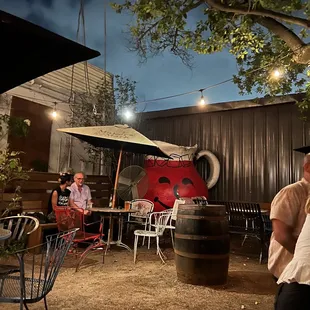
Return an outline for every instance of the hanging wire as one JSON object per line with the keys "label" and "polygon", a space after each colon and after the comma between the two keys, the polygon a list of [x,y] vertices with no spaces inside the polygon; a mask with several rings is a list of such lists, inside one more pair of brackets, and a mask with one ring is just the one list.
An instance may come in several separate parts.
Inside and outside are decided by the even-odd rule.
{"label": "hanging wire", "polygon": [[[136,103],[139,104],[145,104],[160,101],[174,98],[178,97],[192,94],[211,89],[233,81],[233,77],[228,79],[220,82],[206,87],[204,88],[194,90],[186,92],[168,96],[146,100],[138,102]],[[274,62],[265,65],[247,72],[247,74],[251,74],[260,71],[269,67],[273,67],[274,66]],[[279,61],[283,59],[289,55],[290,53],[294,53],[303,47],[304,46],[301,46],[289,52],[289,54],[277,57],[274,61]]]}

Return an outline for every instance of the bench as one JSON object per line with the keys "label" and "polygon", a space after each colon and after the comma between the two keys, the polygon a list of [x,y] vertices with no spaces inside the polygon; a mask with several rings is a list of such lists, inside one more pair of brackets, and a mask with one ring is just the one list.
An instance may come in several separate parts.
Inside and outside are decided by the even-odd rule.
{"label": "bench", "polygon": [[272,230],[270,219],[268,214],[262,214],[261,207],[261,203],[245,202],[219,201],[209,201],[209,204],[225,205],[227,214],[229,221],[229,233],[234,234],[244,235],[242,246],[248,237],[253,237],[257,238],[260,242],[260,256],[259,261],[262,262],[265,254],[267,254],[268,247],[268,243]]}
{"label": "bench", "polygon": [[[29,180],[25,181],[16,181],[16,182],[10,191],[4,194],[4,201],[9,203],[14,196],[14,189],[17,185],[21,185],[22,209],[17,212],[41,212],[47,216],[48,202],[51,191],[58,186],[59,182],[58,183],[59,174],[55,173],[39,172],[29,172]],[[96,206],[102,206],[100,207],[108,206],[109,202],[109,198],[112,190],[112,184],[110,179],[108,176],[96,175],[88,175],[84,183],[90,187],[93,200]],[[33,247],[42,243],[44,232],[53,229],[57,229],[57,223],[49,223],[45,224],[41,223],[35,234],[32,234],[27,247]],[[35,251],[39,251],[39,247],[37,247]]]}

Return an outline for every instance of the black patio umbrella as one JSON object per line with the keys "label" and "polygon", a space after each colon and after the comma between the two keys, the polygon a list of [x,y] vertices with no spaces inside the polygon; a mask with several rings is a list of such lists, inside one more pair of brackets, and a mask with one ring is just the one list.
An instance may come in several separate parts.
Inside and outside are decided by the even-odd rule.
{"label": "black patio umbrella", "polygon": [[306,154],[310,153],[310,146],[305,146],[298,148],[294,149],[294,151],[295,151]]}
{"label": "black patio umbrella", "polygon": [[99,56],[99,52],[88,48],[84,46],[22,19],[0,10],[0,29],[1,47],[0,70],[1,74],[0,81],[0,94],[15,87],[35,78],[70,65]]}

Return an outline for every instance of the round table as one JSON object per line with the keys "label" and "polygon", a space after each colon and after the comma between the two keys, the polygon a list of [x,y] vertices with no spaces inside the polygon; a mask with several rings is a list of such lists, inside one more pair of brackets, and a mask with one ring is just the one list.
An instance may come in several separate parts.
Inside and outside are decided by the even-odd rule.
{"label": "round table", "polygon": [[[124,248],[130,251],[133,251],[127,245],[122,242],[123,220],[123,215],[126,214],[138,212],[138,210],[131,209],[127,210],[126,209],[108,208],[104,208],[94,207],[90,209],[88,209],[92,212],[100,213],[99,214],[101,218],[102,227],[104,222],[104,218],[107,214],[109,217],[109,227],[107,241],[105,242],[106,246],[105,254],[107,251],[113,243],[114,244]],[[113,227],[114,225],[113,216],[117,216],[118,222],[118,233],[117,240],[113,240]]]}

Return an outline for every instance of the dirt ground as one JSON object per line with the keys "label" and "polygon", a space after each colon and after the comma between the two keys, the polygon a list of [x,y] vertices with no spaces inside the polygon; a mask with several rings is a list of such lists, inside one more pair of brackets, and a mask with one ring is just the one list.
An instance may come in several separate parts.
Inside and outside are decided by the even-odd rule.
{"label": "dirt ground", "polygon": [[[158,256],[156,256],[154,246],[149,250],[144,247],[138,247],[138,260],[135,266],[133,262],[133,253],[113,246],[105,257],[105,263],[102,265],[102,251],[97,251],[91,254],[85,261],[82,267],[76,274],[74,268],[75,260],[73,256],[68,255],[53,288],[47,298],[50,310],[74,310],[134,309],[149,310],[161,309],[168,310],[190,309],[235,310],[239,309],[272,310],[276,285],[268,272],[266,264],[259,265],[257,255],[252,256],[231,254],[228,284],[224,287],[218,288],[199,287],[178,282],[175,267],[173,249],[165,248],[164,252],[168,259],[166,264],[162,264]],[[19,305],[9,304],[0,304],[0,309],[7,310],[19,309]],[[29,309],[44,309],[43,300],[35,304],[29,305]]]}

